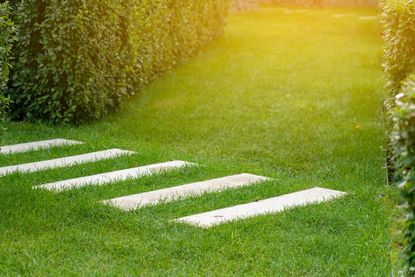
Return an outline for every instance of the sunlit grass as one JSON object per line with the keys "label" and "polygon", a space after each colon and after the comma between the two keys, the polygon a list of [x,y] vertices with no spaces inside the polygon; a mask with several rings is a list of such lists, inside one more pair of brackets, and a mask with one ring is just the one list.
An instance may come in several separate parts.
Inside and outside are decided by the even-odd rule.
{"label": "sunlit grass", "polygon": [[[102,121],[77,128],[55,128],[37,124],[15,123],[8,125],[8,131],[1,140],[2,144],[61,137],[86,141],[85,145],[0,158],[1,166],[116,147],[137,151],[136,156],[28,175],[13,175],[0,179],[0,272],[7,274],[61,275],[180,274],[258,274],[323,276],[331,275],[390,276],[391,211],[397,198],[393,189],[386,186],[385,181],[381,108],[384,84],[380,67],[381,55],[380,27],[377,20],[361,21],[357,17],[375,14],[373,10],[312,9],[299,12],[293,9],[265,7],[262,11],[232,16],[224,37],[203,51],[199,56],[152,84],[130,101],[121,112]],[[320,186],[349,192],[348,197],[322,205],[300,208],[277,215],[264,216],[205,230],[169,222],[174,218],[314,187]],[[268,176],[276,179],[263,185],[214,194],[126,213],[100,205],[99,200],[242,172]],[[51,181],[176,159],[200,163],[199,167],[97,188],[87,188],[59,194],[32,190],[30,186]],[[336,18],[331,15],[346,13],[351,16]]]}

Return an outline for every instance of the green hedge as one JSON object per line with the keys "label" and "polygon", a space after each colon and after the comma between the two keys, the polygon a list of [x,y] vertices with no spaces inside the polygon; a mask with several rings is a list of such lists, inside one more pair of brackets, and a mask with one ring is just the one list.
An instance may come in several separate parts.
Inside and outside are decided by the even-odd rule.
{"label": "green hedge", "polygon": [[385,124],[387,132],[387,154],[389,179],[392,183],[400,175],[399,171],[395,173],[394,158],[390,138],[390,132],[393,127],[392,115],[391,112],[395,106],[394,97],[402,87],[402,83],[406,78],[415,68],[415,5],[413,0],[387,0],[383,2],[384,41],[385,39],[384,64],[387,80],[388,94],[385,103]]}
{"label": "green hedge", "polygon": [[388,158],[389,179],[399,184],[400,191],[408,206],[408,217],[405,235],[406,239],[404,254],[405,268],[402,275],[415,275],[415,153],[415,76],[410,74],[415,72],[415,0],[390,0],[383,3],[384,13],[384,37],[385,43],[384,64],[387,80],[388,93],[386,103],[386,129],[388,138]]}
{"label": "green hedge", "polygon": [[406,78],[415,68],[415,1],[411,0],[392,0],[384,2],[384,11],[383,15],[385,31],[384,32],[384,39],[386,43],[385,52],[384,68],[387,75],[389,92],[391,97],[395,95],[401,87],[403,82]]}
{"label": "green hedge", "polygon": [[19,30],[16,65],[13,75],[13,82],[9,92],[13,100],[12,115],[13,119],[39,119],[54,123],[79,123],[99,118],[106,114],[119,108],[121,103],[138,89],[192,55],[209,42],[222,34],[228,8],[227,1],[219,0],[90,0],[86,1],[76,0],[67,1],[47,0],[27,0],[21,2],[16,11],[17,23]]}
{"label": "green hedge", "polygon": [[399,186],[402,195],[408,205],[408,215],[407,226],[405,234],[406,242],[404,253],[405,265],[405,270],[408,275],[415,275],[415,75],[412,75],[408,80],[402,89],[402,93],[398,94],[396,98],[396,105],[393,111],[394,127],[392,134],[392,139],[396,161],[395,165],[403,180]]}
{"label": "green hedge", "polygon": [[[10,60],[11,50],[14,40],[14,27],[13,23],[10,18],[10,7],[7,1],[3,3],[0,3],[0,121],[4,120],[7,107],[9,103],[9,99],[5,97],[5,92],[8,80],[9,80]],[[0,125],[0,131],[2,129]]]}

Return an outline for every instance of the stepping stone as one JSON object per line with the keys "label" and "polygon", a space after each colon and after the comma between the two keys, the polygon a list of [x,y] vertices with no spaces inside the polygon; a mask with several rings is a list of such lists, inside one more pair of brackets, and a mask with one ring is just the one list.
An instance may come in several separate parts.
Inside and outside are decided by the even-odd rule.
{"label": "stepping stone", "polygon": [[1,146],[0,149],[0,154],[9,154],[20,153],[50,148],[53,147],[67,145],[72,145],[83,144],[83,142],[76,141],[63,139],[50,139],[52,140],[48,140],[26,143],[18,144],[6,146]]}
{"label": "stepping stone", "polygon": [[43,161],[10,166],[0,167],[0,176],[4,176],[12,173],[19,172],[26,173],[31,172],[35,172],[49,169],[58,168],[91,162],[113,158],[124,155],[129,155],[135,152],[118,149],[111,149],[102,151],[73,156]]}
{"label": "stepping stone", "polygon": [[170,202],[181,198],[195,196],[199,196],[204,193],[220,191],[227,189],[248,186],[260,182],[270,180],[269,178],[250,174],[240,174],[231,176],[194,183],[158,190],[107,200],[103,203],[128,211],[150,205],[155,205],[161,202]]}
{"label": "stepping stone", "polygon": [[168,162],[155,164],[133,168],[105,173],[84,177],[77,178],[51,183],[36,186],[36,188],[44,189],[54,191],[61,191],[75,188],[79,188],[84,187],[90,185],[102,185],[120,181],[124,181],[128,179],[133,179],[143,177],[141,176],[151,175],[165,171],[173,170],[179,168],[187,166],[196,165],[194,164],[182,161],[172,161]]}
{"label": "stepping stone", "polygon": [[301,191],[272,198],[250,203],[235,206],[203,213],[177,219],[174,221],[185,223],[204,228],[208,228],[220,224],[235,220],[244,219],[261,215],[281,212],[287,209],[295,207],[319,203],[331,200],[331,199],[344,196],[347,193],[328,189],[316,187],[311,189]]}
{"label": "stepping stone", "polygon": [[374,20],[379,18],[376,16],[362,16],[357,18],[360,20]]}

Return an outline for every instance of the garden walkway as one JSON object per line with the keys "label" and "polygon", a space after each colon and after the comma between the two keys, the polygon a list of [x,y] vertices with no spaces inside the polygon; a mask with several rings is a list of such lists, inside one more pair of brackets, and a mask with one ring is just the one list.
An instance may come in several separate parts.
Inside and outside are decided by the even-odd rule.
{"label": "garden walkway", "polygon": [[[246,204],[220,209],[176,219],[176,222],[182,222],[202,227],[212,227],[219,224],[250,217],[272,213],[281,212],[288,208],[324,202],[346,195],[344,192],[316,187],[314,188]],[[206,193],[222,191],[228,189],[252,185],[267,181],[270,178],[249,174],[241,174],[177,186],[170,188],[121,197],[103,201],[103,203],[125,210],[132,210],[149,205],[173,201],[187,197],[195,197]],[[180,161],[173,161],[104,173],[35,186],[35,188],[50,190],[56,192],[88,186],[97,186],[150,175],[187,166],[197,166],[196,164]],[[107,159],[112,159],[124,155],[134,155],[132,151],[116,149],[102,151],[38,162],[0,167],[0,176],[6,175],[18,172],[27,173],[41,171],[60,167],[64,167]],[[44,140],[0,147],[0,152],[5,155],[13,153],[21,153],[45,149],[62,145],[70,145],[83,144],[81,142],[63,139]]]}

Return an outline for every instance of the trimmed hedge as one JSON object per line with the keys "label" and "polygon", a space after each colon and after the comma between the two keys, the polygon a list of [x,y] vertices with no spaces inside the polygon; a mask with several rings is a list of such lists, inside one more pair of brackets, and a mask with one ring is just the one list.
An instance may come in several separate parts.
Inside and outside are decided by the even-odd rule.
{"label": "trimmed hedge", "polygon": [[390,180],[398,184],[401,194],[408,205],[408,214],[405,235],[404,263],[405,267],[402,275],[415,276],[415,270],[415,75],[411,75],[415,70],[415,0],[392,0],[383,2],[384,16],[384,39],[386,44],[384,54],[384,67],[387,79],[388,94],[385,103],[386,113],[386,131],[388,139],[387,157]]}
{"label": "trimmed hedge", "polygon": [[393,1],[385,2],[383,8],[384,9],[383,18],[385,31],[384,32],[384,39],[386,43],[384,58],[384,67],[388,80],[388,88],[391,96],[393,97],[399,91],[402,86],[402,83],[406,78],[415,68],[415,1],[411,0],[397,1]]}
{"label": "trimmed hedge", "polygon": [[[11,50],[14,40],[14,27],[13,23],[10,18],[10,7],[7,1],[3,3],[0,3],[0,121],[3,121],[5,117],[7,108],[9,103],[9,99],[4,94],[6,89],[7,83],[9,79],[10,61]],[[0,132],[2,129],[0,126]]]}
{"label": "trimmed hedge", "polygon": [[110,112],[118,109],[123,101],[141,87],[189,57],[209,42],[222,34],[228,9],[227,1],[219,0],[196,1],[192,0],[93,0],[86,1],[76,0],[67,1],[46,0],[27,0],[21,2],[17,9],[16,18],[19,29],[16,64],[13,74],[13,82],[9,92],[14,103],[12,107],[12,117],[17,120],[30,119],[39,119],[53,123],[80,123],[99,118]]}
{"label": "trimmed hedge", "polygon": [[400,171],[395,172],[394,157],[390,139],[390,133],[393,126],[392,114],[391,113],[394,107],[394,97],[402,87],[402,83],[405,79],[415,68],[415,5],[413,0],[391,0],[383,2],[383,11],[384,34],[385,45],[384,56],[384,67],[387,79],[388,96],[385,102],[385,122],[387,133],[387,157],[389,178],[390,182],[394,182],[394,179],[399,179]]}
{"label": "trimmed hedge", "polygon": [[406,243],[404,252],[405,270],[406,275],[415,275],[415,75],[412,75],[405,84],[400,94],[396,98],[396,106],[393,111],[394,127],[392,135],[392,139],[396,161],[395,165],[397,170],[403,179],[399,186],[401,194],[408,205],[408,217],[405,235]]}

